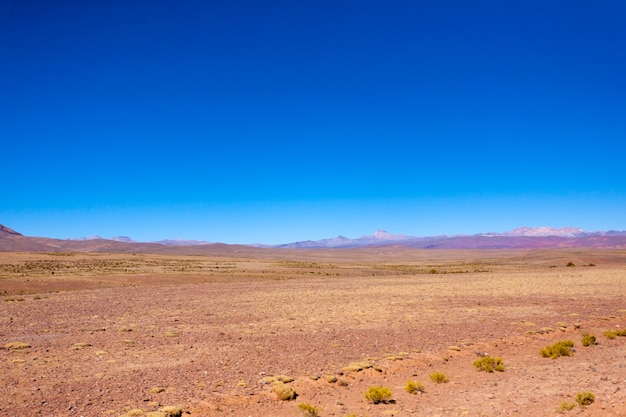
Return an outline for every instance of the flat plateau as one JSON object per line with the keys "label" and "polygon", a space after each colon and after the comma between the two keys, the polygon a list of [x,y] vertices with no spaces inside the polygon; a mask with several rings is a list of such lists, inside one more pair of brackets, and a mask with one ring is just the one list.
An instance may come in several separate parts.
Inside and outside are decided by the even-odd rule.
{"label": "flat plateau", "polygon": [[[604,332],[626,329],[626,251],[597,249],[492,251],[453,251],[369,248],[350,250],[276,250],[259,253],[221,253],[215,256],[79,253],[0,253],[0,416],[96,416],[149,415],[168,405],[178,406],[189,416],[298,416],[298,404],[311,404],[322,416],[556,416],[563,401],[574,405],[577,392],[593,392],[596,398],[594,404],[562,412],[569,415],[626,416],[626,337],[607,338]],[[267,376],[288,375],[297,397],[290,401],[279,401]],[[574,341],[573,355],[550,360],[538,354],[543,347],[565,339]],[[481,373],[472,364],[483,355],[503,358],[505,372]],[[380,384],[393,392],[393,401],[376,405],[365,400],[364,391]],[[404,389],[407,380],[422,382],[425,392],[409,395]],[[428,375],[442,371],[450,381],[436,385]],[[596,336],[597,345],[583,346],[580,342],[585,332]]]}

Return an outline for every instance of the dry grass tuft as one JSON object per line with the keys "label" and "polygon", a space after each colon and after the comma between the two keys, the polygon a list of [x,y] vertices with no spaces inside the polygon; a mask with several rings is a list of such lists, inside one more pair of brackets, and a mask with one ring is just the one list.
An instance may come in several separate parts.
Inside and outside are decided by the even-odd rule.
{"label": "dry grass tuft", "polygon": [[584,333],[582,336],[582,338],[581,342],[583,346],[592,346],[597,344],[595,336],[588,333]]}
{"label": "dry grass tuft", "polygon": [[595,396],[593,393],[589,392],[581,392],[576,395],[576,401],[581,407],[585,407],[592,404],[595,400]]}
{"label": "dry grass tuft", "polygon": [[495,358],[488,356],[484,356],[473,363],[476,368],[481,371],[492,373],[495,371],[502,372],[505,370],[504,364],[501,357]]}
{"label": "dry grass tuft", "polygon": [[391,401],[393,396],[391,391],[389,388],[381,386],[373,386],[368,388],[368,389],[364,394],[365,398],[371,403],[376,404],[383,403],[387,403]]}
{"label": "dry grass tuft", "polygon": [[86,347],[90,347],[93,346],[89,343],[75,343],[72,345],[72,349],[77,350],[78,350],[82,349]]}
{"label": "dry grass tuft", "polygon": [[544,357],[549,357],[553,359],[563,356],[571,356],[572,352],[571,349],[575,344],[570,340],[565,340],[556,343],[551,346],[547,346],[540,351],[540,354]]}
{"label": "dry grass tuft", "polygon": [[557,411],[559,413],[563,413],[567,411],[571,411],[575,406],[576,408],[576,403],[574,403],[562,402]]}
{"label": "dry grass tuft", "polygon": [[441,383],[445,383],[449,382],[449,381],[448,377],[444,374],[440,372],[435,372],[429,375],[429,376],[432,381],[439,384]]}
{"label": "dry grass tuft", "polygon": [[4,345],[3,348],[10,351],[26,349],[31,347],[31,345],[27,343],[23,342],[9,342]]}
{"label": "dry grass tuft", "polygon": [[315,407],[307,403],[300,403],[302,404],[298,404],[298,409],[303,413],[304,417],[318,417],[319,415],[319,410]]}
{"label": "dry grass tuft", "polygon": [[297,395],[294,389],[289,385],[285,384],[281,382],[277,382],[273,387],[272,390],[277,396],[279,400],[284,401],[289,401],[295,399]]}
{"label": "dry grass tuft", "polygon": [[165,388],[161,387],[154,387],[149,390],[149,393],[156,394],[161,393],[165,391]]}
{"label": "dry grass tuft", "polygon": [[417,381],[413,381],[409,380],[406,384],[404,390],[405,388],[405,391],[411,394],[416,394],[420,393],[420,394],[425,392],[425,388],[423,384]]}

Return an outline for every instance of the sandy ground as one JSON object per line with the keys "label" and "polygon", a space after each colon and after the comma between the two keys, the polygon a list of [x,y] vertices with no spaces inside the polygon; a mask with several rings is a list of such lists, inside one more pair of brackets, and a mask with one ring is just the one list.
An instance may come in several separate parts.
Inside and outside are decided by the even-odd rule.
{"label": "sandy ground", "polygon": [[[180,406],[189,416],[298,416],[300,403],[316,407],[320,416],[555,416],[563,401],[574,405],[577,392],[593,392],[595,403],[563,412],[568,415],[626,416],[626,337],[607,338],[604,331],[626,329],[626,251],[512,251],[504,252],[373,250],[278,252],[272,259],[114,254],[50,254],[0,253],[0,348],[0,416],[100,416],[149,415],[168,405]],[[290,376],[297,398],[281,402],[265,378],[278,375]],[[573,356],[550,359],[538,354],[543,347],[565,339],[574,341]],[[504,359],[505,372],[479,372],[472,363],[486,354]],[[368,402],[363,392],[378,384],[390,389],[394,399],[381,405]],[[407,380],[422,382],[425,392],[411,395],[404,390]],[[595,334],[598,344],[585,347],[580,343],[583,333]],[[435,371],[445,373],[450,382],[438,384],[428,378]],[[18,350],[7,344],[18,341],[30,346]]]}

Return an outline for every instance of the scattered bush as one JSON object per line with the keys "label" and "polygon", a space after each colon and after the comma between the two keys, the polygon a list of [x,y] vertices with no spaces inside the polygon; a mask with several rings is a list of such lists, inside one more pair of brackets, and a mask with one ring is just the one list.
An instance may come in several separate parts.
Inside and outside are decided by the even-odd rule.
{"label": "scattered bush", "polygon": [[405,386],[405,391],[411,394],[414,394],[421,393],[425,392],[425,388],[423,384],[417,381],[414,381],[408,380]]}
{"label": "scattered bush", "polygon": [[277,382],[272,389],[277,396],[279,400],[284,401],[289,401],[295,399],[297,395],[294,389],[290,386],[281,382]]}
{"label": "scattered bush", "polygon": [[440,372],[435,372],[429,375],[429,376],[432,381],[439,384],[440,383],[446,383],[449,381],[448,377],[444,374]]}
{"label": "scattered bush", "polygon": [[3,348],[7,350],[18,350],[30,348],[31,346],[30,344],[23,342],[9,342],[4,345]]}
{"label": "scattered bush", "polygon": [[130,410],[121,416],[122,417],[141,417],[145,416],[145,414],[143,410],[141,409],[132,409]]}
{"label": "scattered bush", "polygon": [[610,339],[614,339],[618,336],[626,336],[626,329],[621,329],[619,330],[613,330],[615,331],[607,330],[604,334],[605,336]]}
{"label": "scattered bush", "polygon": [[317,417],[319,414],[319,410],[315,407],[309,404],[305,403],[300,403],[302,404],[298,404],[298,409],[302,412],[305,417]]}
{"label": "scattered bush", "polygon": [[576,405],[575,403],[562,402],[557,412],[561,413],[572,410]]}
{"label": "scattered bush", "polygon": [[551,346],[547,346],[540,351],[540,354],[544,357],[549,357],[555,359],[561,356],[571,356],[571,349],[575,344],[570,340],[565,340],[556,343]]}
{"label": "scattered bush", "polygon": [[495,371],[503,372],[505,370],[503,361],[501,357],[495,358],[488,356],[484,356],[474,362],[474,366],[481,371],[492,373]]}
{"label": "scattered bush", "polygon": [[575,267],[576,265],[574,263],[570,261],[571,262],[569,262],[565,265],[568,267]]}
{"label": "scattered bush", "polygon": [[597,344],[595,336],[588,333],[584,333],[582,336],[582,340],[581,342],[583,346],[588,346],[595,345]]}
{"label": "scattered bush", "polygon": [[589,392],[581,392],[576,395],[576,402],[582,407],[584,407],[592,404],[595,400],[595,396],[593,393]]}
{"label": "scattered bush", "polygon": [[167,417],[181,417],[183,412],[183,411],[180,407],[174,406],[164,406],[166,407],[162,407],[159,411],[165,413]]}
{"label": "scattered bush", "polygon": [[390,389],[382,386],[371,386],[364,394],[366,399],[373,404],[384,403],[391,401],[393,395]]}

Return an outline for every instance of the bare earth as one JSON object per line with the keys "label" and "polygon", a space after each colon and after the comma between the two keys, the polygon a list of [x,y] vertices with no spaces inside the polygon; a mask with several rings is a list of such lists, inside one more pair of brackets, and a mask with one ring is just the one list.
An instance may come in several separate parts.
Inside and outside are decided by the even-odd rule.
{"label": "bare earth", "polygon": [[[235,254],[229,257],[64,253],[60,254],[0,253],[0,416],[157,416],[162,406],[178,406],[189,416],[303,416],[297,404],[307,403],[319,409],[319,416],[552,416],[564,402],[574,404],[577,392],[594,392],[595,403],[562,413],[575,416],[626,416],[626,337],[607,338],[604,331],[626,329],[626,250],[435,251],[373,248],[354,250],[268,251],[266,256]],[[266,377],[288,375],[298,398],[290,401],[279,401]],[[575,343],[573,356],[551,359],[540,356],[541,348],[567,338]],[[478,372],[472,362],[486,354],[504,359],[505,372]],[[391,388],[394,400],[383,404],[368,403],[363,393],[374,384]],[[408,379],[423,383],[426,392],[412,395],[403,389]],[[435,384],[428,376],[435,371],[446,373],[449,383]],[[595,334],[598,344],[585,347],[580,343],[583,333]],[[28,344],[21,349],[11,342]]]}

